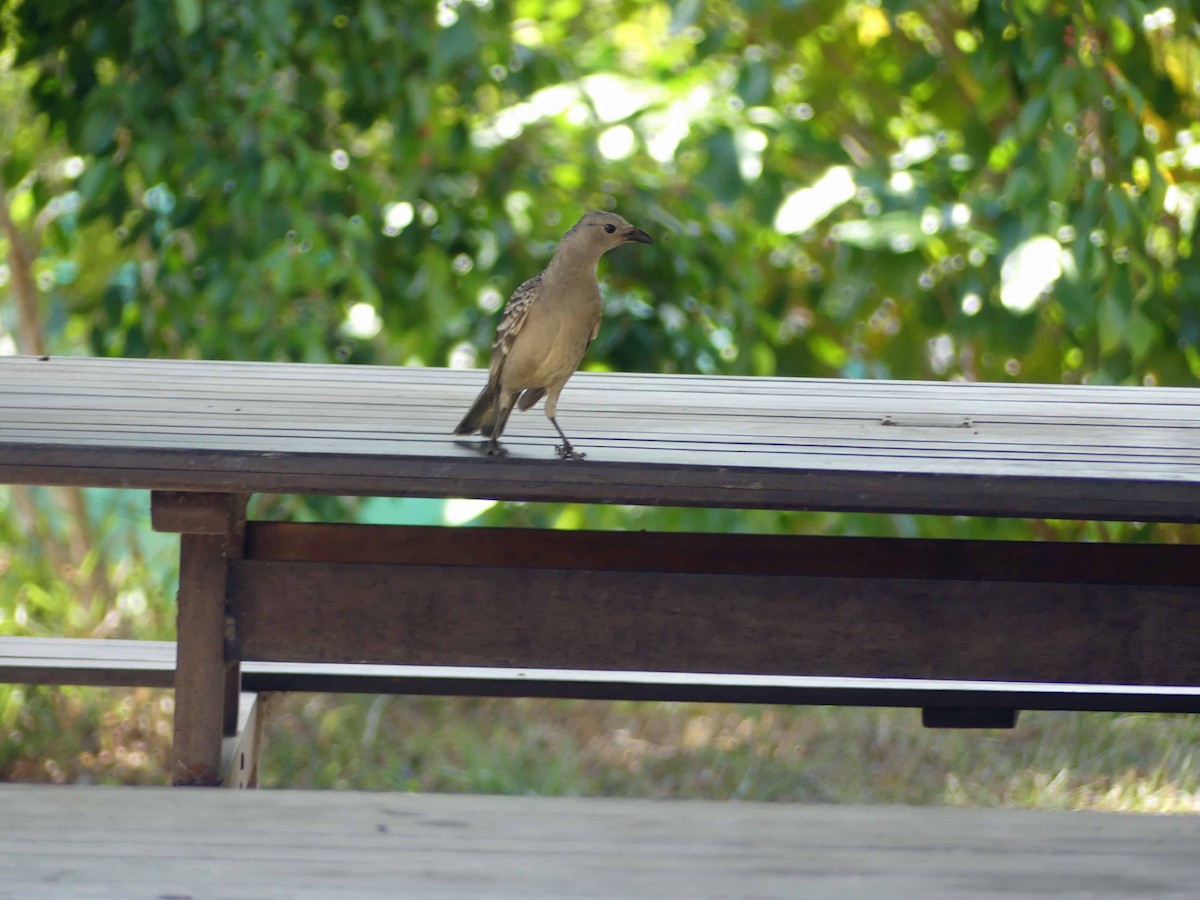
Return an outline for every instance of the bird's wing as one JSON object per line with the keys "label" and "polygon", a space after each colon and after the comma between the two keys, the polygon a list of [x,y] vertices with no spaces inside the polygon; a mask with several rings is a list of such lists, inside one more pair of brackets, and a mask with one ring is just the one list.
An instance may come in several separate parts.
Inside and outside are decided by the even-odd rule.
{"label": "bird's wing", "polygon": [[527,320],[529,309],[539,296],[542,279],[541,274],[523,283],[513,292],[504,309],[493,346],[490,368],[494,373],[500,368]]}

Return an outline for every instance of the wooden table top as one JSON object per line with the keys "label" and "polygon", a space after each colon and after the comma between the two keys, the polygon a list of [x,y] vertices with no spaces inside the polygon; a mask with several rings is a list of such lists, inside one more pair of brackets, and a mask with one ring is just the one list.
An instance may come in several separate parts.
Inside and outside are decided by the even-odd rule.
{"label": "wooden table top", "polygon": [[0,357],[0,483],[244,492],[447,497],[748,508],[811,509],[1191,522],[1200,520],[1200,389],[879,381],[577,373],[560,400],[559,422],[588,460],[561,462],[553,452],[558,439],[539,408],[513,415],[503,441],[510,455],[496,459],[482,453],[482,438],[455,439],[450,432],[485,380],[481,370],[119,359]]}
{"label": "wooden table top", "polygon": [[162,788],[0,786],[0,898],[162,898],[166,897],[389,898],[834,898],[853,900],[1044,897],[1193,898],[1200,875],[1200,818],[1086,812],[842,806],[343,792],[178,790]]}

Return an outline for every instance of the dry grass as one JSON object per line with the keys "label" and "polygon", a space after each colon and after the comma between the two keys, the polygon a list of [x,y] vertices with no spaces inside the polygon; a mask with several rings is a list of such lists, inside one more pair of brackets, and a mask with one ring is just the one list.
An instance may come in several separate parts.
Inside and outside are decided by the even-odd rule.
{"label": "dry grass", "polygon": [[325,695],[295,695],[283,701],[270,727],[263,774],[264,785],[376,789],[762,800],[967,805],[1200,812],[1200,718],[1184,716],[1130,716],[1094,713],[1025,713],[1015,731],[927,731],[912,710],[805,708],[689,704],[477,699],[336,697]]}
{"label": "dry grass", "polygon": [[[1200,813],[1200,717],[1069,713],[1025,713],[1012,731],[926,730],[913,710],[744,706],[699,704],[351,696],[297,694],[280,697],[268,726],[262,776],[264,787],[275,787],[852,803],[887,803]],[[164,784],[170,742],[171,696],[169,691],[64,688],[0,689],[0,721],[11,723],[0,736],[0,780],[70,783]]]}

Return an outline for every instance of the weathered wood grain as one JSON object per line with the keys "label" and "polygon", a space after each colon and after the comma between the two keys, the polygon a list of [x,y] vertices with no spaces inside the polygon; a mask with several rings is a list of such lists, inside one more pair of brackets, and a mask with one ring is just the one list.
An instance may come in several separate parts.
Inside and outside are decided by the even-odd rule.
{"label": "weathered wood grain", "polygon": [[[162,525],[196,528],[199,533],[183,533],[180,538],[180,567],[177,620],[177,655],[175,679],[174,740],[172,750],[172,782],[178,785],[215,785],[221,783],[221,736],[236,733],[238,722],[239,660],[226,654],[228,625],[226,603],[229,562],[242,557],[245,531],[245,497],[214,497],[208,493],[160,498],[156,504]],[[215,531],[223,521],[224,531]]]}
{"label": "weathered wood grain", "polygon": [[181,792],[155,788],[24,787],[0,785],[0,857],[5,863],[0,898],[52,898],[275,897],[312,898],[632,898],[833,897],[845,900],[1047,897],[1192,899],[1200,872],[1200,818],[1096,813],[586,799],[277,791],[238,794],[220,791]]}
{"label": "weathered wood grain", "polygon": [[943,579],[1062,583],[1200,586],[1200,547],[1191,545],[1146,545],[1052,542],[885,539],[791,535],[573,531],[518,528],[466,528],[255,521],[247,525],[245,558],[262,561],[459,565],[559,569],[584,567],[609,570],[734,574]]}
{"label": "weathered wood grain", "polygon": [[181,536],[181,554],[177,620],[178,652],[175,680],[174,741],[172,752],[172,780],[177,785],[219,785],[221,744],[224,721],[224,636],[226,567],[225,550],[226,537],[222,535],[185,534]]}
{"label": "weathered wood grain", "polygon": [[480,371],[243,363],[10,357],[0,359],[0,481],[242,493],[283,492],[482,498],[766,508],[1185,521],[1200,521],[1200,391],[1188,389],[965,384],[598,374],[579,373],[563,395],[563,425],[590,455],[586,466],[559,465],[553,454],[554,434],[539,412],[513,417],[504,460],[483,456],[477,441],[453,441],[448,433],[479,387]]}
{"label": "weathered wood grain", "polygon": [[228,536],[232,531],[244,528],[245,499],[232,494],[193,492],[170,492],[156,491],[151,494],[151,524],[153,529],[159,532],[215,535]]}
{"label": "weathered wood grain", "polygon": [[461,565],[384,565],[245,561],[232,563],[229,589],[245,659],[619,670],[965,679],[1045,682],[1200,685],[1200,608],[1194,587],[1046,584],[1014,582],[621,571],[578,568],[553,570]]}

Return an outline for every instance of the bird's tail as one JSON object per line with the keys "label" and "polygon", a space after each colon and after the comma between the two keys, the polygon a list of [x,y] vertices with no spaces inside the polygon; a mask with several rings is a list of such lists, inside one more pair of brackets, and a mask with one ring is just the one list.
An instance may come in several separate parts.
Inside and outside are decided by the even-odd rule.
{"label": "bird's tail", "polygon": [[504,426],[508,424],[509,416],[516,400],[516,396],[498,398],[501,402],[496,402],[500,391],[500,378],[488,378],[487,383],[481,391],[454,430],[454,434],[473,434],[477,431],[486,438],[499,437],[504,431]]}
{"label": "bird's tail", "polygon": [[497,395],[499,390],[498,380],[489,379],[488,383],[481,392],[454,431],[455,435],[469,435],[478,432],[491,437],[494,423]]}

